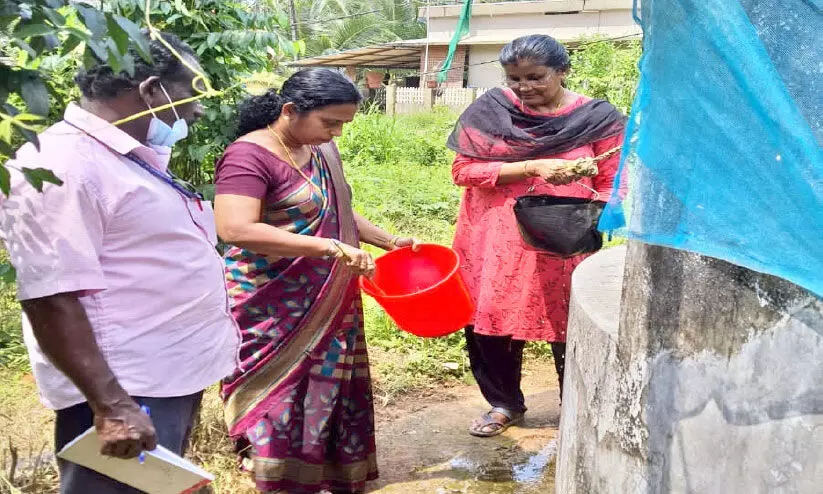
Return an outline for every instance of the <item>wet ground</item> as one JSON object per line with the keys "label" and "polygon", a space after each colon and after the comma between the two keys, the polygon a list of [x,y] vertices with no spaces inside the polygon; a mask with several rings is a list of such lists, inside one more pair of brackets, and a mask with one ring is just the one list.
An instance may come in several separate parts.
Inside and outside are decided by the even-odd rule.
{"label": "wet ground", "polygon": [[445,396],[415,397],[378,411],[378,445],[381,479],[371,485],[369,492],[384,494],[486,494],[543,494],[553,492],[557,429],[559,422],[559,402],[554,371],[550,365],[541,365],[530,368],[524,382],[528,410],[525,423],[495,438],[474,438],[466,430],[472,419],[489,409],[475,387],[450,388],[444,391]]}

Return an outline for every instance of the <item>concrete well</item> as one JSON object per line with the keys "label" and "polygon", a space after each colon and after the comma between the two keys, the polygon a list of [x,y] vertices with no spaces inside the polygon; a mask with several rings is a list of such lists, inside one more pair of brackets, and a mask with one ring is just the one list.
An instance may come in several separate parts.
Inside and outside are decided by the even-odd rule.
{"label": "concrete well", "polygon": [[582,264],[574,274],[556,489],[557,494],[704,493],[823,493],[823,301],[788,282],[721,261],[681,251],[634,243],[599,253]]}

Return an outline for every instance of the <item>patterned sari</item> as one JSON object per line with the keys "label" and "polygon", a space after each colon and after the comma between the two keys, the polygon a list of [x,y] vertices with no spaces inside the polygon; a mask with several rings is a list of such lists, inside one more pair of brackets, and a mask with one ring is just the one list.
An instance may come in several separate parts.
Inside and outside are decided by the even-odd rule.
{"label": "patterned sari", "polygon": [[[267,257],[233,247],[225,254],[226,274],[233,315],[242,330],[241,365],[223,384],[226,420],[245,467],[253,472],[257,488],[264,492],[315,493],[321,490],[363,491],[366,481],[377,478],[374,433],[374,416],[360,295],[356,277],[336,260]],[[298,176],[281,199],[264,206],[263,222],[291,232],[336,239],[356,247],[359,239],[351,206],[351,197],[334,144],[329,144],[313,149],[311,178],[316,187]]]}

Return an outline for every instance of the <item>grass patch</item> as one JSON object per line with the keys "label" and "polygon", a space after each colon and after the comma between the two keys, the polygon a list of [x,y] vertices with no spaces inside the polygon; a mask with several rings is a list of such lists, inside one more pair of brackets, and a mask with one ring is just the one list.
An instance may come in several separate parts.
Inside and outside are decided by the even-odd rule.
{"label": "grass patch", "polygon": [[44,494],[56,492],[57,470],[53,454],[53,428],[54,414],[39,403],[37,390],[32,375],[18,370],[0,369],[0,379],[4,383],[0,390],[0,425],[2,429],[0,436],[0,494],[12,494],[20,492]]}

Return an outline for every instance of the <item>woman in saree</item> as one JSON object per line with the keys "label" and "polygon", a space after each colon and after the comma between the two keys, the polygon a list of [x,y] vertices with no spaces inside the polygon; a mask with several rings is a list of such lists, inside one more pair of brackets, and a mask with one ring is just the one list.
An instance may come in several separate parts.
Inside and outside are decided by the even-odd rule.
{"label": "woman in saree", "polygon": [[252,472],[257,489],[263,492],[312,493],[328,490],[337,493],[363,493],[366,481],[377,478],[372,395],[357,276],[373,274],[373,259],[359,247],[361,241],[387,250],[414,245],[414,240],[388,234],[355,213],[333,138],[341,135],[342,126],[352,120],[362,97],[354,84],[341,74],[327,69],[308,69],[292,75],[279,91],[271,90],[244,103],[240,108],[238,139],[227,148],[216,168],[216,221],[219,235],[230,247],[225,256],[225,271],[233,315],[242,330],[241,365],[223,384],[226,420],[245,469]]}
{"label": "woman in saree", "polygon": [[[548,341],[551,345],[562,393],[565,357],[565,346],[572,271],[586,256],[563,258],[528,247],[520,236],[513,208],[517,197],[532,194],[608,199],[617,170],[625,118],[609,103],[572,92],[563,86],[571,61],[564,46],[547,35],[531,35],[514,40],[502,49],[500,56],[508,88],[488,90],[462,114],[448,144],[457,154],[453,164],[453,181],[465,190],[459,213],[454,246],[462,258],[461,271],[478,308],[472,324],[465,331],[471,367],[481,391],[492,409],[473,422],[468,432],[481,437],[495,436],[523,419],[527,406],[520,386],[523,350],[526,341]],[[597,164],[596,176],[584,176],[574,164],[579,158],[590,158],[589,164]]]}

